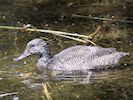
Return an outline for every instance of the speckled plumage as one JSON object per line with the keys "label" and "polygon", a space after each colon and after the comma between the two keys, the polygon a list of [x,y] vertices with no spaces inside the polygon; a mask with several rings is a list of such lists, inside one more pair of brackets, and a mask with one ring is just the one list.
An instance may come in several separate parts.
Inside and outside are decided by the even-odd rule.
{"label": "speckled plumage", "polygon": [[92,74],[91,71],[91,69],[97,69],[104,68],[113,67],[119,64],[119,60],[124,56],[128,55],[128,53],[122,52],[117,52],[115,48],[104,48],[93,46],[84,46],[78,45],[80,46],[74,46],[64,50],[54,56],[53,57],[49,56],[49,49],[47,43],[42,39],[35,39],[31,41],[27,44],[25,51],[18,57],[13,60],[17,61],[20,60],[32,54],[36,54],[40,55],[41,58],[38,61],[37,65],[39,70],[44,71],[46,70],[44,69],[48,69],[52,71],[66,72],[81,71],[87,71],[88,73],[87,79],[89,83],[89,81]]}

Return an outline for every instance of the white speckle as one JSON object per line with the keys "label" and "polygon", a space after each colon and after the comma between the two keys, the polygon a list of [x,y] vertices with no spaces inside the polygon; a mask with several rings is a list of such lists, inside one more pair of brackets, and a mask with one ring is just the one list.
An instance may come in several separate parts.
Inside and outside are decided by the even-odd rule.
{"label": "white speckle", "polygon": [[69,7],[73,5],[74,4],[71,2],[66,5]]}
{"label": "white speckle", "polygon": [[23,77],[25,75],[22,73],[18,75],[21,77]]}
{"label": "white speckle", "polygon": [[26,60],[25,62],[24,60],[24,64],[27,64]]}
{"label": "white speckle", "polygon": [[46,27],[50,25],[46,24],[45,24]]}
{"label": "white speckle", "polygon": [[127,66],[126,62],[124,65]]}
{"label": "white speckle", "polygon": [[55,24],[59,23],[57,22],[59,21],[54,21]]}

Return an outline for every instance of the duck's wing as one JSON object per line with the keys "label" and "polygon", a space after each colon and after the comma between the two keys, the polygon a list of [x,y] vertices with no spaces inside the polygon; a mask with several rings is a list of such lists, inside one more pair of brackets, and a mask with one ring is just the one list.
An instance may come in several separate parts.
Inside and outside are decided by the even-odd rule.
{"label": "duck's wing", "polygon": [[54,60],[53,58],[48,67],[53,70],[67,71],[74,71],[79,70],[83,70],[83,66],[80,66],[83,64],[85,67],[84,63],[84,59],[82,59],[78,56],[75,56],[75,57],[67,59],[61,59],[63,60],[59,59],[60,60],[56,59]]}
{"label": "duck's wing", "polygon": [[88,58],[86,59],[91,60],[97,57],[98,57],[109,54],[117,52],[116,51],[116,49],[114,48],[101,48],[93,46],[94,47],[90,46],[74,46],[76,47],[72,47],[64,50],[59,53],[52,58],[54,60],[52,61],[57,61],[64,62],[71,59],[78,58],[83,59]]}
{"label": "duck's wing", "polygon": [[80,46],[74,46],[66,49],[55,55],[54,58],[55,58],[58,59],[56,58],[61,59],[66,59],[77,56],[90,53],[100,49],[100,47],[92,46],[84,46],[78,45]]}
{"label": "duck's wing", "polygon": [[90,55],[94,52],[99,50],[100,48],[101,47],[91,46],[82,46],[78,45],[80,46],[74,46],[66,49],[55,55],[52,59],[52,63],[54,63],[54,64],[66,62],[67,60],[72,59],[76,57],[78,58],[79,56],[80,60],[83,56],[85,58],[86,55]]}
{"label": "duck's wing", "polygon": [[97,48],[93,47],[85,48],[84,49],[77,47],[78,49],[80,51],[76,51],[78,50],[74,48],[75,50],[71,52],[68,52],[69,51],[71,51],[71,50],[67,50],[68,51],[67,52],[64,49],[61,53],[60,55],[60,53],[53,57],[50,63],[49,67],[55,70],[81,70],[86,68],[90,68],[91,69],[90,63],[89,65],[88,62],[95,58],[100,57],[104,55],[110,54],[116,52],[115,48],[99,48],[95,47]]}
{"label": "duck's wing", "polygon": [[72,58],[76,56],[80,56],[81,58],[84,57],[86,58],[86,56],[89,56],[93,58],[93,57],[100,56],[113,53],[117,51],[116,50],[115,48],[104,48],[93,46],[74,46],[72,47],[71,47],[62,51],[54,56],[54,59],[65,59],[63,60],[67,59]]}
{"label": "duck's wing", "polygon": [[94,51],[90,52],[92,53],[88,55],[87,58],[89,60],[91,60],[102,56],[111,54],[117,52],[115,48],[101,48],[99,49],[98,49]]}
{"label": "duck's wing", "polygon": [[91,60],[86,59],[88,58],[81,59],[78,56],[74,58],[71,58],[71,59],[60,62],[53,62],[51,63],[53,70],[68,71],[86,71],[92,69],[101,69],[105,68],[114,67],[118,65],[121,58],[127,55],[129,55],[129,53],[121,52],[116,52],[114,53],[110,53],[112,54],[105,55],[95,58]]}

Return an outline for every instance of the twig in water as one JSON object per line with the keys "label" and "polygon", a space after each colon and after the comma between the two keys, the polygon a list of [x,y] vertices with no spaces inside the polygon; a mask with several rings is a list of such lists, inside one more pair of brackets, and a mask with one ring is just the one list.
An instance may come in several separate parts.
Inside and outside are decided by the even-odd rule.
{"label": "twig in water", "polygon": [[[45,89],[43,91],[47,99],[45,100],[53,100],[51,96],[50,95],[49,91],[48,90],[48,86],[51,90],[52,89],[50,85],[48,85],[50,84],[46,82],[45,84],[41,84],[43,85],[43,89]],[[45,98],[44,97],[44,99],[45,99]]]}
{"label": "twig in water", "polygon": [[[24,30],[29,31],[34,32],[32,31],[37,32],[41,32],[45,33],[58,34],[67,35],[80,37],[89,39],[90,38],[92,37],[87,36],[74,33],[70,33],[58,31],[48,30],[39,29],[35,28],[28,28],[28,27]],[[17,30],[21,30],[24,28],[20,27],[6,26],[0,26],[0,29],[6,29]]]}
{"label": "twig in water", "polygon": [[[78,34],[73,33],[69,33],[58,31],[49,30],[37,29],[33,28],[35,29],[31,28],[27,28],[27,26],[25,30],[28,31],[32,32],[32,31],[36,32],[34,31],[39,32],[48,33],[59,36],[67,38],[81,42],[86,43],[90,42],[91,43],[94,45],[97,45],[95,43],[90,40],[87,39],[92,39],[91,38],[93,37]],[[7,29],[18,30],[22,30],[22,27],[18,27],[6,26],[0,26],[0,29]],[[82,39],[78,39],[80,38],[84,38]],[[87,40],[88,40],[89,41],[85,41]],[[79,38],[77,38],[78,36]]]}
{"label": "twig in water", "polygon": [[95,17],[89,16],[79,15],[73,14],[72,17],[83,18],[91,19],[98,20],[108,21],[112,21],[124,23],[133,23],[132,19],[131,21],[129,20],[118,20],[111,18],[105,18]]}
{"label": "twig in water", "polygon": [[102,26],[97,26],[99,27],[95,30],[96,31],[88,36],[91,37],[92,37],[92,40],[94,38],[96,34],[100,31],[101,27]]}
{"label": "twig in water", "polygon": [[63,37],[67,38],[78,41],[78,42],[89,43],[85,40],[79,39],[77,38],[64,35],[59,34],[57,35]]}
{"label": "twig in water", "polygon": [[14,93],[10,93],[0,94],[0,97],[8,96],[13,95],[15,95],[19,93],[20,92],[12,92]]}

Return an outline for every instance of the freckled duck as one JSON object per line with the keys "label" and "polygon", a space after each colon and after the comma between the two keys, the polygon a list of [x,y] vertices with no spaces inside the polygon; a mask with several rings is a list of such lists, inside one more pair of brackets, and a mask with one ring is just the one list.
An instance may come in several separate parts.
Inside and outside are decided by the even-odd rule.
{"label": "freckled duck", "polygon": [[46,70],[44,69],[48,69],[52,71],[68,72],[81,71],[85,72],[84,71],[88,73],[87,78],[84,80],[88,83],[90,80],[90,76],[91,78],[93,71],[91,70],[95,69],[99,69],[113,67],[117,66],[119,63],[120,58],[125,57],[123,56],[129,55],[129,53],[121,52],[117,52],[115,48],[104,48],[93,46],[84,46],[78,45],[80,46],[74,46],[64,50],[52,57],[49,54],[49,49],[47,44],[43,39],[37,38],[39,39],[34,39],[29,42],[26,47],[25,51],[18,57],[13,60],[16,61],[17,61],[22,59],[30,55],[35,54],[39,55],[40,57],[37,64],[39,70],[44,71]]}

